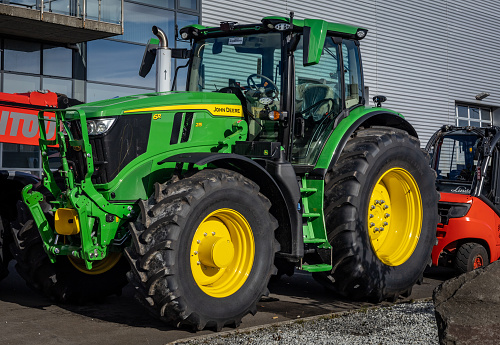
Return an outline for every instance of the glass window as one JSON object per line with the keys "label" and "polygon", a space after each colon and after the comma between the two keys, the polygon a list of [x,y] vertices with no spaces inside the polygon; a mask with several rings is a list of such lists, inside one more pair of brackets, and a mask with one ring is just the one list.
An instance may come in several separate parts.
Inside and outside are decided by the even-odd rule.
{"label": "glass window", "polygon": [[154,67],[147,77],[143,78],[138,75],[140,65],[144,52],[144,46],[106,40],[89,41],[87,48],[88,64],[87,75],[89,81],[97,81],[154,88],[155,84],[155,78]]}
{"label": "glass window", "polygon": [[44,77],[42,81],[42,89],[52,91],[52,92],[64,94],[69,97],[72,97],[72,82],[73,81],[69,80],[50,78]]}
{"label": "glass window", "polygon": [[74,12],[74,0],[59,0],[57,1],[44,1],[44,11],[62,14],[69,15],[75,15],[69,11],[73,10]]}
{"label": "glass window", "polygon": [[117,86],[100,84],[88,82],[87,85],[87,102],[91,102],[96,101],[120,97],[132,95],[148,93],[153,92],[152,90],[133,88]]}
{"label": "glass window", "polygon": [[48,46],[44,46],[43,53],[43,75],[49,75],[65,77],[72,77],[72,50],[67,48],[62,47]]}
{"label": "glass window", "polygon": [[303,66],[303,44],[301,40],[294,55],[296,63],[295,68],[296,72],[295,89],[295,113],[297,118],[303,120],[303,135],[295,137],[292,153],[292,161],[299,164],[313,164],[316,160],[326,139],[333,125],[335,117],[339,114],[342,109],[341,73],[339,46],[333,42],[332,37],[327,37],[319,63],[308,66]]}
{"label": "glass window", "polygon": [[39,150],[38,146],[24,145],[17,144],[3,143],[2,162],[2,166],[5,168],[40,168],[40,159]]}
{"label": "glass window", "polygon": [[38,74],[40,73],[40,49],[41,47],[39,43],[28,42],[9,40],[5,40],[4,61],[4,69],[8,71],[14,71]]}
{"label": "glass window", "polygon": [[194,47],[193,67],[191,73],[189,83],[189,90],[194,91],[215,92],[226,87],[232,87],[235,94],[239,91],[242,104],[253,116],[250,124],[249,134],[250,140],[276,141],[278,133],[276,129],[277,121],[269,121],[269,111],[279,110],[280,105],[281,75],[280,61],[281,47],[281,33],[275,33],[271,34],[257,34],[241,36],[213,38],[198,41]]}
{"label": "glass window", "polygon": [[37,90],[41,89],[40,84],[40,77],[27,76],[23,75],[19,75],[4,73],[3,88],[3,92],[8,93],[20,93]]}
{"label": "glass window", "polygon": [[[100,1],[86,1],[87,19],[99,20],[111,23],[121,23],[121,0],[102,0]],[[99,4],[101,12],[99,17]]]}
{"label": "glass window", "polygon": [[491,108],[481,108],[472,106],[464,105],[460,105],[456,104],[456,121],[459,126],[468,126],[481,127],[489,126],[491,122]]}
{"label": "glass window", "polygon": [[170,9],[174,9],[175,4],[175,0],[137,0],[137,2],[148,4],[156,6],[170,8]]}
{"label": "glass window", "polygon": [[179,0],[179,6],[183,8],[187,8],[189,9],[196,10],[197,8],[197,0]]}
{"label": "glass window", "polygon": [[470,114],[470,118],[473,119],[479,119],[479,109],[474,107],[470,107],[469,110]]}
{"label": "glass window", "polygon": [[478,144],[481,139],[476,135],[450,135],[443,138],[439,153],[439,162],[437,166],[437,180],[443,180],[454,181],[462,183],[472,183],[477,162],[476,152]]}
{"label": "glass window", "polygon": [[[198,24],[198,16],[189,15],[181,13],[177,13],[177,22],[179,29],[188,25],[194,24]],[[186,88],[187,73],[188,69],[186,68],[181,68],[178,70],[175,88],[177,90],[185,90]],[[190,49],[190,42],[178,41],[177,40],[176,45],[177,48],[183,48]],[[188,59],[174,59],[175,63],[175,67],[187,65]]]}
{"label": "glass window", "polygon": [[363,85],[361,73],[359,54],[359,50],[354,41],[347,40],[343,40],[342,47],[344,69],[345,89],[345,96],[346,108],[349,108],[362,102],[363,92]]}
{"label": "glass window", "polygon": [[481,120],[488,121],[490,121],[491,117],[491,109],[487,108],[481,108]]}
{"label": "glass window", "polygon": [[467,106],[463,106],[457,105],[457,116],[463,118],[469,118],[468,112],[468,108]]}
{"label": "glass window", "polygon": [[[162,29],[166,33],[169,44],[170,47],[174,47],[174,42],[175,25],[174,12],[142,5],[139,4],[124,2],[124,34],[112,37],[114,38],[138,43],[142,44],[146,44],[150,38],[154,38],[155,37],[152,32],[152,26],[155,25]],[[138,61],[139,65],[141,60]]]}

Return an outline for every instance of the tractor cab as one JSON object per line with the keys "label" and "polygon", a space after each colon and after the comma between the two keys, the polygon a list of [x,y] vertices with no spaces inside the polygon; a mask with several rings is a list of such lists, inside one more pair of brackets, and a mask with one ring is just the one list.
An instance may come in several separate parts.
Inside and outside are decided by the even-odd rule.
{"label": "tractor cab", "polygon": [[201,28],[195,25],[180,30],[183,37],[193,39],[192,58],[187,85],[187,91],[233,93],[240,100],[249,128],[248,141],[237,143],[236,152],[252,156],[252,152],[245,152],[244,147],[253,142],[280,143],[268,147],[275,148],[282,146],[286,152],[286,159],[293,164],[314,165],[330,133],[343,117],[343,111],[364,104],[362,75],[358,40],[364,37],[366,30],[350,26],[351,34],[327,35],[327,30],[331,32],[336,28],[317,26],[322,21],[308,20],[302,21],[294,20],[294,29],[284,18],[270,17],[263,19],[263,26],[246,26],[222,23],[220,28]]}

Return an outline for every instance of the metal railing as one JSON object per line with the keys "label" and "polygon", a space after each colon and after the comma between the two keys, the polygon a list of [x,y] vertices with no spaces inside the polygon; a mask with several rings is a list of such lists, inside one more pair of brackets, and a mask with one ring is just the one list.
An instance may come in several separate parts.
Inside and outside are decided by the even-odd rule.
{"label": "metal railing", "polygon": [[40,11],[42,18],[44,13],[53,13],[71,16],[80,18],[84,21],[88,19],[103,22],[123,25],[123,0],[16,0],[12,1],[8,0],[0,0],[0,3],[37,10]]}

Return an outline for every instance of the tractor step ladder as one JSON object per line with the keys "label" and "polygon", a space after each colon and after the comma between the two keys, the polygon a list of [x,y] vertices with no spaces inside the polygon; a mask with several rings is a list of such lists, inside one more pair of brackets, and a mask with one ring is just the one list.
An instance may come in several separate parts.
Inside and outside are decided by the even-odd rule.
{"label": "tractor step ladder", "polygon": [[[313,212],[317,210],[310,211],[309,198],[313,195],[318,192],[318,189],[309,187],[306,186],[306,181],[307,180],[303,179],[303,186],[300,190],[302,198],[303,212],[302,216],[303,218],[303,229],[304,243],[319,244],[325,244],[325,238],[318,238],[315,236],[314,229],[312,222],[320,217],[322,217],[322,213],[318,212]],[[301,269],[309,272],[313,272],[330,271],[332,268],[332,266],[328,264],[312,264],[310,265],[301,265]],[[328,241],[326,244],[329,247]]]}

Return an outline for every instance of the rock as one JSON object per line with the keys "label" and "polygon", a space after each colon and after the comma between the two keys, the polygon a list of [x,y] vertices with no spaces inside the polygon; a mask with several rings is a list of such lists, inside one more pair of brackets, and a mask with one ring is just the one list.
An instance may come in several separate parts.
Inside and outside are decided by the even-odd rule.
{"label": "rock", "polygon": [[440,344],[445,345],[455,344],[459,345],[472,344],[500,344],[500,336],[497,332],[500,328],[500,260],[485,267],[461,275],[444,282],[434,290],[433,297]]}

